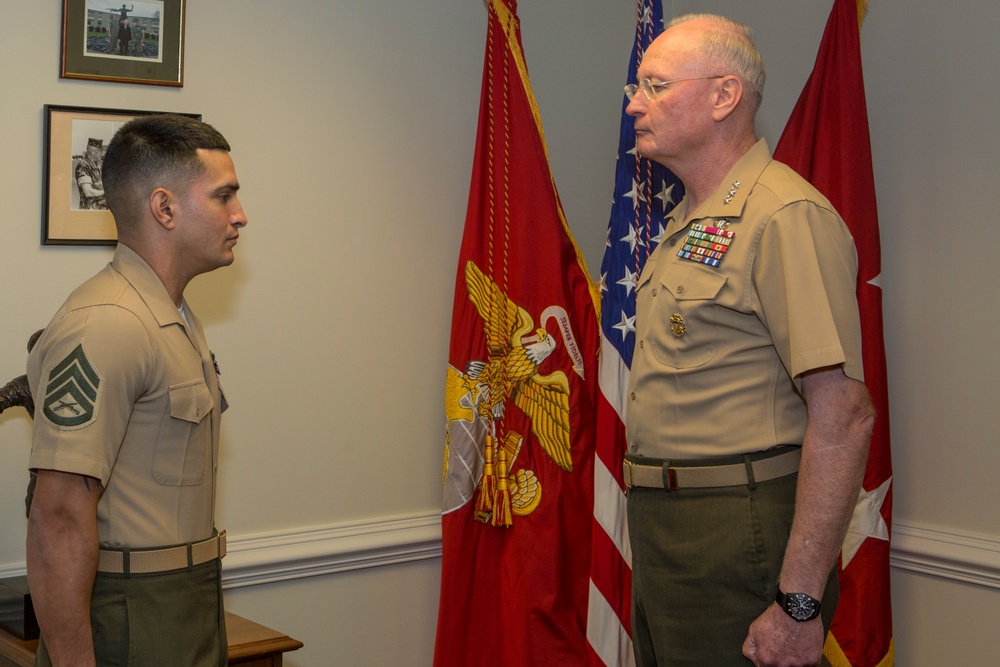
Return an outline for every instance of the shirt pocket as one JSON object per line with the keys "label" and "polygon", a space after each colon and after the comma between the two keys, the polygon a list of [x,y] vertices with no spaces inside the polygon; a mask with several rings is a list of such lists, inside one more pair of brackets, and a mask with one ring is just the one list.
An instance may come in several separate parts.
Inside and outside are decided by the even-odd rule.
{"label": "shirt pocket", "polygon": [[152,473],[155,480],[161,484],[171,486],[196,485],[202,483],[209,466],[212,446],[211,419],[206,419],[211,413],[215,403],[204,379],[199,379],[169,386],[169,415],[165,417],[155,448]]}
{"label": "shirt pocket", "polygon": [[688,266],[681,265],[667,275],[659,276],[651,291],[655,328],[650,329],[650,342],[654,356],[660,363],[679,369],[699,367],[711,361],[718,353],[720,332],[717,323],[718,296],[727,281],[727,276],[692,263]]}

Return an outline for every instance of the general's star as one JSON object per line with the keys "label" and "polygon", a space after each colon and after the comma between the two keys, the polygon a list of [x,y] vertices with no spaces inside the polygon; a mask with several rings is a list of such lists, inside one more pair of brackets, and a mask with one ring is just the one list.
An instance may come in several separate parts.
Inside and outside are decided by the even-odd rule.
{"label": "general's star", "polygon": [[635,317],[628,317],[624,311],[621,312],[622,318],[619,324],[614,325],[613,328],[620,330],[622,335],[622,340],[625,340],[628,334],[635,331]]}
{"label": "general's star", "polygon": [[601,273],[599,280],[599,290],[602,294],[607,291],[607,273]]}
{"label": "general's star", "polygon": [[867,282],[876,287],[877,287],[881,290],[882,289],[881,280],[881,272],[876,276]]}
{"label": "general's star", "polygon": [[842,567],[846,568],[864,541],[869,538],[888,540],[889,536],[887,525],[881,513],[881,509],[890,488],[892,477],[890,477],[881,485],[872,491],[861,489],[842,550]]}
{"label": "general's star", "polygon": [[624,286],[626,289],[626,294],[630,295],[632,290],[636,287],[638,272],[632,273],[627,266],[625,269],[625,276],[620,280],[615,283]]}

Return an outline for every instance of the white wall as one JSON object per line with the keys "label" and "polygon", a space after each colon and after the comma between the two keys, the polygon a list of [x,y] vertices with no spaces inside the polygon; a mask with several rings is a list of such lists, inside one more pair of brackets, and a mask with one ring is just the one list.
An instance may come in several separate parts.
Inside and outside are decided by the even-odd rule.
{"label": "white wall", "polygon": [[[5,128],[0,233],[0,382],[23,372],[26,335],[44,325],[70,289],[109,261],[109,248],[40,247],[42,104],[199,112],[231,141],[250,224],[241,236],[235,266],[193,281],[187,296],[205,323],[232,407],[225,418],[219,521],[232,535],[233,551],[226,563],[229,607],[307,642],[285,662],[295,667],[347,664],[427,665],[432,653],[440,563],[435,557],[441,468],[442,394],[455,266],[469,183],[484,44],[485,12],[480,0],[397,2],[216,0],[188,6],[185,86],[179,89],[58,79],[60,3],[0,2],[7,24],[0,40],[0,120]],[[1000,497],[997,411],[990,402],[1000,363],[990,344],[1000,326],[993,272],[1000,240],[992,209],[1000,141],[993,125],[1000,81],[990,27],[1000,21],[1000,7],[991,3],[873,0],[862,34],[883,244],[886,333],[895,475],[894,587],[898,665],[931,667],[959,655],[963,664],[983,663],[992,652],[988,627],[965,624],[964,618],[1000,619],[1000,533],[993,515]],[[521,0],[524,46],[562,201],[592,273],[599,268],[608,213],[623,79],[634,28],[633,0],[580,4],[569,0]],[[831,3],[794,0],[665,1],[665,12],[720,11],[752,24],[765,56],[769,81],[757,129],[774,145],[809,72]],[[23,495],[30,426],[21,414],[0,415],[0,575],[23,571]]]}

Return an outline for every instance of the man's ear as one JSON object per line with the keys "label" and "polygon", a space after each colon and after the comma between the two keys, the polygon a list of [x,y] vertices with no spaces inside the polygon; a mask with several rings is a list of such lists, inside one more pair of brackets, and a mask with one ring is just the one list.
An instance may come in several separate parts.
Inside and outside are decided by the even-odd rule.
{"label": "man's ear", "polygon": [[174,199],[173,195],[170,191],[163,188],[158,188],[151,193],[149,200],[149,207],[153,217],[164,229],[172,229],[174,226]]}
{"label": "man's ear", "polygon": [[724,120],[735,111],[743,97],[743,83],[737,76],[726,76],[716,88],[713,110],[713,117],[716,121],[720,121]]}

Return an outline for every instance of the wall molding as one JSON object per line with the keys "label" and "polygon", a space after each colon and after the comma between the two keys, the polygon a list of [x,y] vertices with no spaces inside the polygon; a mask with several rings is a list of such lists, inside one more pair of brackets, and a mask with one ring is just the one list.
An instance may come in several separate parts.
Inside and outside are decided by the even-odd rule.
{"label": "wall molding", "polygon": [[[236,588],[437,558],[441,557],[441,525],[438,511],[404,516],[386,517],[322,526],[245,535],[230,535],[223,571],[223,588]],[[982,535],[900,521],[893,523],[890,565],[894,568],[996,589],[1000,589],[1000,536]],[[24,575],[24,562],[0,566],[0,578]]]}
{"label": "wall molding", "polygon": [[892,543],[890,551],[890,566],[896,568],[992,588],[1000,588],[1000,536],[975,534],[899,521],[894,521],[892,529]]}
{"label": "wall molding", "polygon": [[[227,555],[223,562],[223,588],[237,588],[441,557],[441,515],[437,511],[406,516],[382,517],[345,523],[245,535],[227,534]],[[0,578],[25,575],[25,563],[0,565]]]}
{"label": "wall molding", "polygon": [[228,553],[223,562],[223,588],[235,588],[441,557],[441,521],[439,512],[401,517],[386,517],[329,526],[233,537],[228,540]]}

